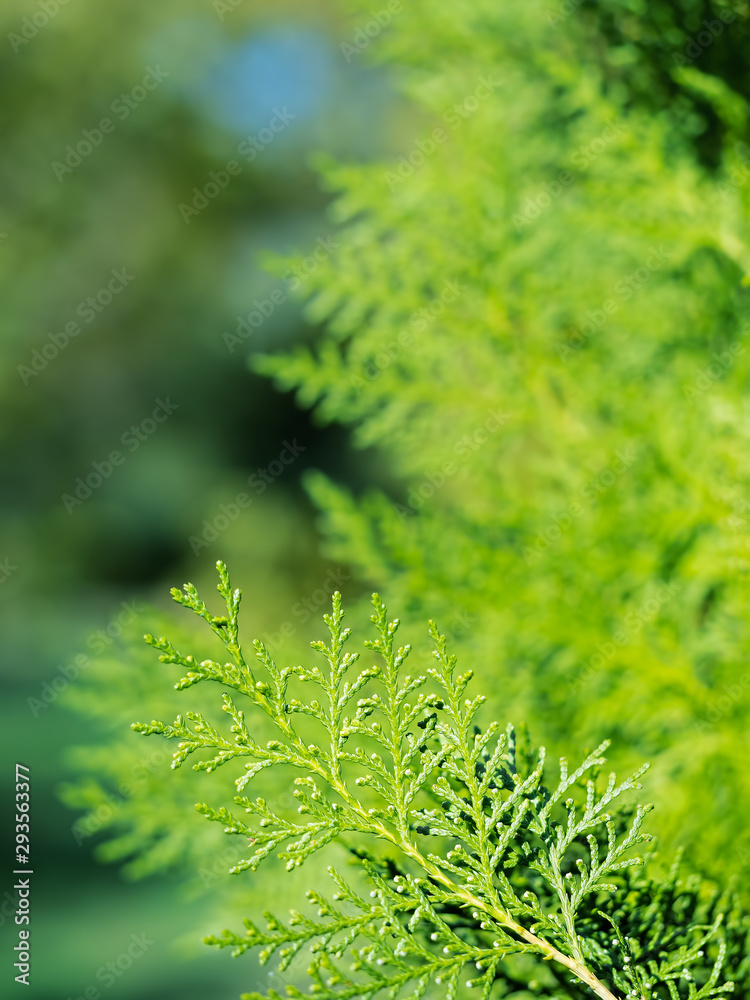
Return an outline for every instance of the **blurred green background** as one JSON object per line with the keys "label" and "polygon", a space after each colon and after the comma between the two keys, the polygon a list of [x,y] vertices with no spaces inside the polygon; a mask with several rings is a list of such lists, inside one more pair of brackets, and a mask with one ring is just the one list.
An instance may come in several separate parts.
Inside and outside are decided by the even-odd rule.
{"label": "blurred green background", "polygon": [[[491,3],[403,2],[392,17],[356,4],[188,0],[5,2],[2,13],[3,140],[0,241],[3,484],[0,603],[3,641],[3,793],[10,797],[13,760],[33,768],[34,998],[82,997],[89,986],[114,999],[228,997],[275,980],[248,956],[237,962],[203,947],[199,938],[263,908],[270,893],[279,909],[294,904],[310,873],[227,879],[237,847],[194,814],[190,803],[219,795],[204,774],[170,773],[157,741],[141,742],[126,730],[133,718],[169,718],[191,703],[137,636],[159,630],[201,647],[189,625],[169,608],[168,588],[189,579],[208,593],[220,557],[243,590],[246,630],[293,660],[303,656],[332,590],[340,587],[357,624],[366,622],[366,594],[378,586],[423,654],[425,618],[435,616],[495,694],[491,711],[532,725],[535,738],[571,755],[612,734],[618,767],[652,757],[664,852],[684,842],[690,862],[720,882],[748,871],[748,441],[748,218],[747,6],[708,2]],[[156,943],[111,985],[96,973],[144,932]],[[433,156],[426,138],[456,105],[466,110],[450,141]],[[4,909],[2,929],[7,956],[15,935]],[[469,105],[481,80],[490,97]]]}
{"label": "blurred green background", "polygon": [[[127,948],[131,933],[146,931],[158,941],[128,975],[102,991],[112,997],[195,997],[239,993],[247,973],[199,943],[207,924],[199,906],[186,918],[177,890],[153,883],[123,884],[116,869],[97,866],[91,856],[92,838],[75,841],[72,814],[57,799],[65,748],[92,738],[94,727],[61,706],[48,686],[76,656],[111,652],[122,623],[137,615],[136,634],[153,627],[145,606],[169,603],[168,587],[187,578],[204,579],[218,557],[231,549],[256,626],[271,632],[293,604],[325,582],[328,565],[317,552],[312,511],[299,486],[300,472],[313,464],[355,484],[377,477],[373,464],[351,450],[342,431],[317,426],[293,402],[247,368],[248,347],[279,346],[312,334],[290,296],[248,342],[231,349],[223,337],[280,283],[259,267],[259,252],[305,250],[334,231],[324,214],[328,200],[309,162],[317,150],[364,159],[381,154],[399,132],[403,103],[382,71],[343,59],[337,46],[347,27],[344,12],[331,3],[238,4],[225,11],[204,0],[96,2],[81,0],[47,6],[12,0],[2,9],[2,155],[0,272],[4,333],[0,347],[3,419],[2,555],[12,570],[2,586],[4,760],[30,763],[33,775],[34,935],[34,998],[78,997],[87,986],[105,987],[95,971]],[[194,551],[189,542],[243,488],[255,500],[217,542]],[[125,458],[82,504],[65,505],[63,499],[117,448]],[[180,212],[233,158],[241,172],[195,217]],[[299,456],[264,496],[246,479],[277,461],[287,442],[296,442]],[[274,123],[278,110],[290,120],[268,145],[248,140]],[[162,424],[149,423],[159,399],[177,406]],[[114,270],[133,277],[112,297],[105,292]],[[182,927],[191,932],[188,960],[172,946]],[[14,935],[4,919],[4,977]],[[56,700],[35,713],[28,703],[46,692]],[[81,329],[65,346],[63,330],[72,321]],[[10,770],[3,768],[4,794],[10,795]],[[114,128],[101,134],[99,124],[108,117]],[[90,637],[105,628],[103,644]]]}

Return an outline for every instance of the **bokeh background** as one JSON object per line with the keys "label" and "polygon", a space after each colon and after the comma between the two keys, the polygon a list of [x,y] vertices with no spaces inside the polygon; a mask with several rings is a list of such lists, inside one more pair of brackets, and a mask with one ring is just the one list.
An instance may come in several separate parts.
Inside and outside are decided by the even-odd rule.
{"label": "bokeh background", "polygon": [[[294,905],[301,882],[272,867],[251,881],[226,878],[236,848],[193,813],[191,803],[212,793],[205,775],[169,774],[164,746],[145,746],[126,729],[133,718],[170,718],[190,702],[137,637],[162,630],[196,643],[192,625],[170,609],[168,589],[189,579],[208,592],[220,557],[243,590],[247,630],[290,659],[302,657],[333,589],[340,588],[362,625],[369,591],[378,586],[424,647],[424,619],[436,616],[494,691],[493,712],[531,725],[554,749],[574,754],[604,735],[620,739],[614,758],[625,767],[652,756],[664,852],[686,843],[690,862],[721,883],[748,870],[747,526],[750,522],[747,403],[748,241],[747,6],[710,2],[518,4],[404,3],[388,14],[338,2],[147,0],[6,1],[2,9],[0,243],[3,487],[0,531],[3,795],[10,802],[12,761],[32,767],[34,998],[80,998],[91,987],[112,1000],[230,997],[275,981],[248,956],[234,961],[199,940],[267,904]],[[155,943],[112,983],[96,973],[144,932]],[[457,103],[462,110],[453,140],[434,156],[425,138]],[[4,969],[15,935],[3,909]]]}
{"label": "bokeh background", "polygon": [[[237,996],[248,975],[202,945],[200,907],[186,925],[196,946],[187,963],[171,946],[180,935],[182,899],[156,882],[124,885],[117,870],[92,861],[93,836],[77,842],[71,830],[75,816],[58,799],[66,746],[85,742],[92,728],[56,701],[34,715],[28,705],[76,654],[98,655],[90,636],[103,628],[108,653],[123,621],[139,613],[138,634],[154,626],[144,608],[169,602],[169,586],[208,574],[217,557],[230,548],[257,626],[271,632],[294,603],[323,584],[329,567],[318,551],[311,507],[298,486],[302,470],[313,465],[355,484],[378,478],[373,462],[351,449],[342,430],[317,426],[293,401],[247,369],[248,349],[305,340],[313,332],[290,295],[252,340],[229,346],[222,337],[279,283],[259,265],[260,252],[304,250],[334,230],[324,213],[331,196],[322,189],[310,161],[317,151],[365,160],[396,143],[405,105],[382,70],[343,59],[338,45],[348,27],[345,12],[330,3],[239,4],[225,12],[204,1],[101,3],[73,0],[45,19],[38,3],[7,3],[2,12],[3,139],[0,268],[3,293],[2,384],[2,552],[13,568],[2,589],[4,759],[31,762],[34,783],[33,848],[35,860],[33,996],[43,998],[78,997],[91,985],[114,997]],[[255,499],[217,545],[194,552],[188,540],[243,488]],[[109,987],[94,974],[144,930],[158,941],[131,972]],[[67,509],[60,498],[118,447],[128,459],[81,505]],[[233,158],[243,166],[227,188],[187,224],[178,208]],[[249,476],[277,461],[286,441],[298,443],[299,457],[265,496],[246,484]],[[116,125],[70,173],[53,167],[106,117]],[[292,118],[251,163],[237,148],[273,120],[277,109]],[[70,320],[82,330],[38,371],[21,372]],[[178,408],[152,435],[120,439],[167,398]],[[109,304],[76,310],[111,282],[113,269],[133,277]],[[11,921],[4,920],[3,937],[10,949]]]}

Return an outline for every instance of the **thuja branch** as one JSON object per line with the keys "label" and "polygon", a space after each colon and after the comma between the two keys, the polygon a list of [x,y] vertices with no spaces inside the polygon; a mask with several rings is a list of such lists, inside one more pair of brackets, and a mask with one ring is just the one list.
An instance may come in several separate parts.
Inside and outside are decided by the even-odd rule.
{"label": "thuja branch", "polygon": [[[496,982],[510,990],[519,973],[507,963],[512,956],[535,955],[547,962],[526,988],[533,993],[552,975],[557,995],[622,1000],[702,1000],[732,991],[733,981],[720,981],[727,960],[721,910],[714,906],[707,921],[697,894],[687,921],[684,907],[665,900],[663,910],[641,924],[634,898],[643,859],[632,852],[650,839],[641,829],[650,806],[632,806],[625,794],[637,790],[645,767],[621,783],[611,774],[602,788],[598,778],[608,743],[599,746],[573,771],[560,759],[558,780],[546,784],[544,749],[534,755],[512,727],[477,725],[483,695],[471,695],[472,671],[461,672],[434,622],[429,624],[435,659],[424,671],[406,673],[410,647],[397,645],[398,620],[390,620],[380,597],[373,595],[374,636],[363,644],[374,660],[361,667],[359,652],[345,652],[351,630],[344,628],[340,594],[333,594],[331,613],[324,616],[329,638],[310,644],[317,657],[305,665],[279,666],[261,641],[253,642],[257,666],[246,662],[239,639],[240,592],[231,588],[227,568],[219,562],[219,590],[226,612],[214,616],[191,584],[173,592],[174,599],[204,620],[228,652],[226,663],[184,655],[165,638],[146,637],[163,661],[185,668],[178,689],[212,679],[223,686],[222,707],[231,720],[227,733],[197,712],[166,723],[134,724],[135,730],[178,740],[174,768],[196,753],[194,768],[211,771],[237,761],[244,765],[233,800],[247,819],[201,802],[196,808],[228,833],[248,838],[252,852],[232,869],[235,873],[255,869],[274,851],[293,869],[337,839],[354,851],[373,887],[369,903],[332,870],[337,889],[331,902],[315,891],[319,922],[293,912],[289,925],[266,913],[267,932],[248,920],[244,937],[228,931],[210,942],[240,953],[257,947],[262,962],[276,954],[285,969],[304,944],[312,948],[311,991],[318,997],[423,997],[431,981],[440,983],[450,1000],[458,990],[461,971],[470,964],[480,972],[465,982],[488,998]],[[286,816],[260,796],[251,800],[244,792],[261,771],[285,765],[278,774],[296,773],[297,817]],[[361,851],[364,836],[384,842],[391,853],[385,865]],[[261,743],[256,720],[249,727],[244,713],[262,713],[275,736]],[[657,892],[660,883],[645,881],[649,892]],[[301,996],[290,983],[287,996]],[[350,967],[340,964],[347,951]]]}

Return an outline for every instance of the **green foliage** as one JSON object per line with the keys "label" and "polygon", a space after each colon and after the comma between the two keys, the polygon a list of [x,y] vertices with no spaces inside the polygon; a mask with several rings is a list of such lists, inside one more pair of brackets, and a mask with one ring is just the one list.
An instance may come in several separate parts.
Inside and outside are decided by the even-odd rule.
{"label": "green foliage", "polygon": [[[598,777],[607,743],[600,745],[573,771],[563,757],[556,780],[546,779],[544,749],[533,754],[524,735],[493,722],[479,726],[484,696],[469,694],[472,671],[459,674],[445,637],[430,623],[435,662],[422,673],[404,672],[411,646],[395,644],[399,621],[390,621],[380,597],[373,595],[375,638],[364,642],[378,662],[358,669],[359,652],[344,652],[351,631],[342,625],[341,594],[334,594],[332,612],[324,616],[330,639],[311,643],[321,660],[298,666],[278,666],[262,642],[253,642],[258,667],[245,660],[239,636],[240,590],[232,590],[226,567],[219,562],[219,589],[227,612],[214,616],[191,584],[172,592],[174,600],[203,619],[230,655],[225,663],[184,654],[165,638],[146,637],[164,662],[184,667],[178,691],[210,679],[233,691],[222,693],[222,708],[231,720],[228,734],[195,710],[166,723],[133,723],[134,730],[178,740],[173,768],[198,753],[193,769],[210,772],[239,760],[245,765],[233,800],[250,821],[223,807],[198,804],[197,811],[248,842],[251,849],[232,871],[254,871],[275,850],[291,871],[336,839],[343,838],[371,885],[369,897],[331,868],[335,890],[330,899],[317,890],[307,893],[319,920],[294,911],[286,924],[267,911],[265,930],[246,919],[244,935],[228,931],[207,941],[238,954],[257,948],[262,963],[277,955],[283,972],[305,945],[311,949],[311,994],[323,998],[428,996],[434,983],[449,999],[474,986],[488,999],[497,983],[500,995],[631,997],[696,1000],[732,993],[737,983],[750,987],[748,922],[728,895],[719,897],[694,882],[681,886],[676,867],[663,879],[635,871],[645,861],[632,850],[652,839],[641,830],[650,806],[633,805],[626,793],[638,789],[645,766],[619,784],[613,773],[602,787]],[[264,798],[243,795],[248,784],[266,768],[293,778],[298,818],[291,819]],[[262,744],[256,737],[255,716],[261,713],[275,726],[276,737]],[[372,854],[372,837],[386,846],[382,857]],[[306,995],[290,983],[287,997]]]}
{"label": "green foliage", "polygon": [[[310,281],[309,317],[322,328],[315,345],[254,362],[324,419],[350,424],[359,445],[380,448],[398,479],[386,488],[356,497],[317,474],[308,479],[333,559],[348,560],[371,587],[387,589],[410,623],[433,615],[455,623],[460,650],[487,670],[508,711],[544,732],[561,748],[572,731],[593,744],[612,735],[619,767],[653,756],[655,787],[674,804],[656,823],[666,844],[682,843],[719,878],[750,860],[750,772],[745,764],[750,720],[748,525],[748,274],[750,267],[747,101],[739,83],[747,71],[738,49],[748,30],[745,7],[702,58],[686,66],[674,60],[720,6],[613,2],[565,7],[566,15],[550,24],[548,2],[481,3],[408,4],[378,44],[379,57],[393,59],[425,118],[422,133],[406,142],[399,162],[326,167],[343,248]],[[447,141],[428,144],[437,126]]]}
{"label": "green foliage", "polygon": [[[318,474],[307,478],[332,558],[354,569],[356,584],[387,591],[409,626],[434,615],[481,677],[487,719],[523,718],[559,752],[612,738],[616,768],[634,769],[651,757],[653,797],[667,805],[650,818],[668,855],[683,842],[692,864],[723,885],[750,857],[748,602],[750,598],[748,438],[750,207],[745,6],[699,57],[683,55],[708,21],[727,9],[721,0],[603,0],[593,5],[534,0],[410,0],[360,56],[393,61],[422,118],[389,162],[324,166],[342,247],[306,280],[313,345],[253,362],[324,420],[349,424],[359,445],[379,449],[384,487],[357,497]],[[213,771],[242,757],[266,805],[244,797],[233,811],[206,805],[201,811],[255,844],[234,867],[306,862],[313,883],[320,877],[318,846],[342,838],[361,854],[368,823],[383,823],[387,853],[359,857],[386,901],[369,921],[367,891],[355,879],[342,900],[315,903],[325,913],[218,939],[240,950],[256,945],[294,974],[300,947],[323,942],[318,973],[324,983],[336,944],[364,949],[358,981],[399,974],[437,954],[438,918],[451,929],[447,957],[474,958],[489,942],[462,897],[440,901],[445,886],[395,843],[400,802],[409,824],[478,836],[467,807],[431,801],[438,775],[471,806],[471,790],[450,762],[403,798],[454,731],[445,699],[424,739],[426,750],[396,796],[388,727],[381,671],[350,696],[351,731],[341,752],[362,744],[368,767],[329,749],[344,732],[330,695],[356,682],[350,664],[283,672],[263,661],[248,674],[230,625],[206,613],[216,642],[231,640],[230,659],[189,660],[167,643],[159,651],[185,667],[185,687],[210,678],[228,687],[229,732],[199,699],[166,732],[199,758],[198,782],[219,780]],[[550,842],[529,825],[544,806],[542,776],[500,817],[503,835],[526,805],[513,840],[543,851],[528,858],[508,842],[501,870],[516,898],[538,900],[537,936],[600,973],[614,991],[675,999],[723,988],[710,978],[726,941],[723,972],[747,993],[746,925],[732,902],[677,874],[659,875],[655,862],[602,875],[613,888],[597,888],[598,862],[611,852],[606,822],[576,833],[557,863],[571,887],[560,897]],[[174,816],[190,792],[155,782],[117,814],[132,824],[127,850],[156,860],[151,832],[191,864],[203,850],[189,823],[175,830]],[[562,965],[504,953],[495,971],[499,992],[572,997],[589,995]],[[501,769],[514,758],[521,784],[538,771],[520,736],[485,730],[476,735]],[[311,785],[296,786],[303,815],[287,815],[273,789],[295,746]],[[441,875],[464,888],[482,873],[436,849]],[[638,817],[627,802],[612,812],[618,850]],[[351,809],[328,777],[337,760],[342,783],[370,817]],[[374,689],[384,701],[359,721],[353,704]],[[389,915],[395,876],[411,909]],[[575,782],[576,826],[586,811],[586,788]],[[404,928],[421,905],[420,891],[430,904],[407,939]],[[413,826],[407,837],[423,854],[430,835]],[[548,819],[567,830],[564,805],[556,803]],[[277,730],[282,718],[299,736],[299,746]],[[316,709],[303,692],[311,684],[321,688]],[[525,928],[527,911],[503,911]],[[246,555],[253,561],[261,542],[251,538]],[[486,851],[500,848],[496,827]],[[250,696],[256,722],[244,720]]]}
{"label": "green foliage", "polygon": [[[129,646],[116,649],[90,664],[85,683],[72,684],[64,693],[65,706],[76,711],[81,719],[95,719],[101,735],[98,742],[69,749],[66,757],[76,773],[76,780],[64,782],[58,792],[67,806],[81,811],[70,829],[78,850],[92,850],[99,861],[119,864],[126,879],[137,880],[171,868],[189,876],[191,892],[210,887],[213,892],[226,881],[219,876],[227,866],[222,860],[222,840],[210,829],[177,827],[169,817],[192,806],[195,796],[195,780],[169,773],[170,755],[163,746],[148,751],[122,736],[136,705],[155,714],[171,711],[169,694],[153,675],[151,658],[140,640],[143,624],[139,621],[129,629]],[[152,624],[167,619],[152,608],[147,615]],[[185,630],[180,632],[180,641],[195,642],[195,633]]]}

